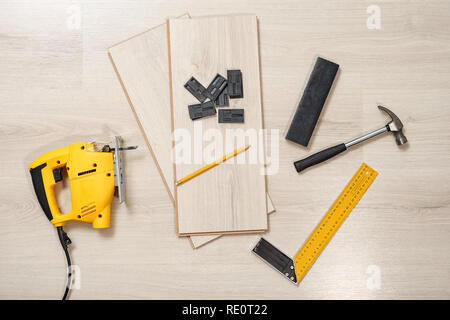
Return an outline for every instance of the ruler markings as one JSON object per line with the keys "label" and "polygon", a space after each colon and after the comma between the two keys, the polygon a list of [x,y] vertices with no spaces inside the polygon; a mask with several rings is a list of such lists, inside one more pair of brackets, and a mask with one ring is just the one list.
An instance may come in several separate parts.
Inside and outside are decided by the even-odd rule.
{"label": "ruler markings", "polygon": [[363,163],[325,215],[304,244],[295,256],[293,260],[295,265],[297,279],[297,283],[299,283],[339,228],[375,178],[378,173],[367,165]]}

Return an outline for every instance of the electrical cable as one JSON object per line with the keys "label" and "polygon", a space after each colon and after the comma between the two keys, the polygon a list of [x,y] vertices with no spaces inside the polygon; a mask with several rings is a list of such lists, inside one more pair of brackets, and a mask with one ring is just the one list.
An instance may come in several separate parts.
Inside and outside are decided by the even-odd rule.
{"label": "electrical cable", "polygon": [[57,227],[58,236],[62,247],[65,253],[65,254],[67,261],[67,282],[64,294],[62,298],[62,300],[66,300],[67,297],[70,291],[70,289],[72,278],[72,270],[71,265],[72,267],[70,256],[68,249],[68,246],[72,243],[70,239],[67,235],[62,226],[61,227]]}

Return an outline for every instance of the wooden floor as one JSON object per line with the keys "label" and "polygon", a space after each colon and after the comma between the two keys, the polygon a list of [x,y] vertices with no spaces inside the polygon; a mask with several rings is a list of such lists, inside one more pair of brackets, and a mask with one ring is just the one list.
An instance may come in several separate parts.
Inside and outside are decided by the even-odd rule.
{"label": "wooden floor", "polygon": [[[23,298],[52,299],[61,297],[65,281],[65,260],[54,229],[38,205],[27,169],[28,164],[38,156],[52,149],[83,140],[104,141],[114,134],[120,134],[128,144],[137,144],[143,148],[125,154],[127,204],[113,203],[112,226],[109,230],[93,230],[89,225],[71,224],[65,228],[73,242],[72,251],[73,261],[81,269],[81,288],[72,292],[71,299],[215,298],[344,299],[450,298],[450,59],[450,3],[446,1],[301,1],[297,0],[205,1],[55,1],[40,2],[4,0],[0,4],[0,146],[0,298],[18,299]],[[279,129],[279,172],[267,178],[269,191],[277,211],[270,219],[269,231],[263,236],[289,255],[294,255],[363,161],[379,172],[378,177],[299,286],[294,286],[249,252],[259,238],[258,234],[225,236],[194,251],[187,240],[176,237],[173,206],[107,56],[107,47],[186,12],[194,16],[240,13],[251,13],[259,16],[264,114],[264,128]],[[317,54],[341,65],[335,86],[307,150],[286,142],[283,137]],[[399,150],[392,137],[384,136],[298,176],[291,163],[315,150],[347,140],[382,124],[386,118],[375,106],[384,103],[403,120],[409,145]],[[366,22],[372,5],[379,6],[381,22],[380,29],[368,29]]]}

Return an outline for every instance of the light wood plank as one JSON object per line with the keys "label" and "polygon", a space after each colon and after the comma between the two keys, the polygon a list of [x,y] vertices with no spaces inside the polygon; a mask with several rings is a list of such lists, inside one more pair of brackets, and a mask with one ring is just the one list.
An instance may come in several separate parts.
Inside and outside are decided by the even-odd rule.
{"label": "light wood plank", "polygon": [[140,127],[149,150],[160,173],[169,195],[173,201],[174,187],[173,183],[174,177],[173,162],[171,158],[171,148],[170,139],[171,135],[169,74],[167,36],[167,28],[165,23],[109,48],[109,55],[131,108]]}
{"label": "light wood plank", "polygon": [[[227,16],[180,20],[173,19],[169,20],[169,54],[171,65],[172,111],[174,130],[187,130],[194,144],[199,143],[203,149],[209,144],[194,134],[200,125],[206,131],[211,129],[218,130],[224,138],[226,129],[249,129],[258,130],[262,129],[262,115],[258,43],[258,30],[256,16],[243,15],[239,16]],[[260,232],[267,229],[267,210],[265,177],[260,173],[263,166],[259,164],[223,164],[178,187],[176,193],[177,230],[179,235],[212,234],[239,232]],[[218,124],[217,117],[210,117],[195,122],[190,119],[187,110],[187,105],[195,103],[195,98],[184,88],[184,84],[192,75],[207,85],[217,73],[226,74],[226,69],[241,68],[244,80],[244,98],[239,101],[240,105],[245,106],[245,124]],[[188,163],[182,162],[176,164],[176,178],[182,178],[209,163],[199,158],[196,164],[193,156]],[[237,148],[230,150],[223,149],[219,154],[227,154]],[[241,153],[232,160],[244,157],[246,153]],[[252,150],[246,152],[256,152],[258,147],[254,145]],[[180,157],[175,150],[175,157],[179,161]],[[225,149],[227,144],[223,142]]]}
{"label": "light wood plank", "polygon": [[[195,236],[190,236],[188,237],[191,243],[192,247],[196,249],[202,247],[202,246],[207,244],[214,240],[219,239],[217,238],[222,237],[222,235],[199,235]],[[269,194],[267,192],[267,198],[268,214],[272,214],[272,213],[276,212],[276,208],[275,208],[272,200]]]}

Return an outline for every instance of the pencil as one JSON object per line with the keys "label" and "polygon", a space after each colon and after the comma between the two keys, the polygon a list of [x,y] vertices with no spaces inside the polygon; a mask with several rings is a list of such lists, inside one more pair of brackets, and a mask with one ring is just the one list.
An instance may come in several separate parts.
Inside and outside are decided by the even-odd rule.
{"label": "pencil", "polygon": [[240,153],[247,150],[250,146],[246,146],[241,148],[240,148],[231,153],[226,155],[220,159],[198,170],[179,180],[176,183],[177,186],[189,180],[206,171],[225,161],[230,158],[235,156]]}

